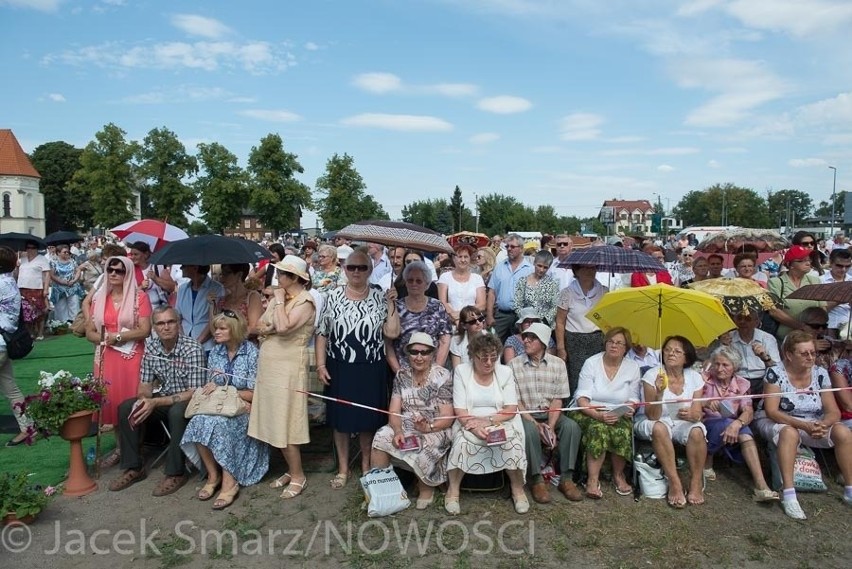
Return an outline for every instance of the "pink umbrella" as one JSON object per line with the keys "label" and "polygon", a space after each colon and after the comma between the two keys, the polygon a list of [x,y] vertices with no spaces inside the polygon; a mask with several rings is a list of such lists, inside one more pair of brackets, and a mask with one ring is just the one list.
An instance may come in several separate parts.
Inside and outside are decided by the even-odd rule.
{"label": "pink umbrella", "polygon": [[151,247],[152,251],[155,251],[167,243],[188,238],[188,234],[181,229],[165,222],[153,219],[143,219],[127,222],[115,227],[110,230],[114,235],[128,243],[134,243],[140,241],[146,242]]}

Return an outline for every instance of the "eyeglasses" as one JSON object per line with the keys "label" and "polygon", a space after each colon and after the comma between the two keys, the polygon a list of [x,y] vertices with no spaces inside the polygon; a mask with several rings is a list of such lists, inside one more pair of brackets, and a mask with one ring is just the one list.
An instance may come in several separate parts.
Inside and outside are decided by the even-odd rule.
{"label": "eyeglasses", "polygon": [[534,340],[539,339],[536,335],[532,333],[527,333],[529,334],[522,334],[522,340],[525,341],[530,341]]}
{"label": "eyeglasses", "polygon": [[231,318],[237,320],[239,319],[236,313],[230,309],[226,309],[222,311],[222,314],[226,317]]}
{"label": "eyeglasses", "polygon": [[683,350],[674,348],[669,348],[671,349],[666,349],[662,352],[666,355],[684,355],[685,353]]}
{"label": "eyeglasses", "polygon": [[361,264],[357,265],[349,264],[345,265],[345,269],[350,272],[367,272],[370,266]]}
{"label": "eyeglasses", "polygon": [[520,248],[523,246],[519,245],[506,245],[507,250],[508,249],[513,249]]}
{"label": "eyeglasses", "polygon": [[124,269],[114,267],[110,267],[106,269],[107,274],[125,275],[127,271]]}
{"label": "eyeglasses", "polygon": [[464,323],[468,325],[472,325],[477,323],[481,323],[485,321],[486,320],[485,316],[480,316],[470,320],[466,320]]}
{"label": "eyeglasses", "polygon": [[606,344],[611,345],[617,347],[621,347],[626,346],[626,342],[622,341],[608,340],[607,339]]}
{"label": "eyeglasses", "polygon": [[409,278],[410,279],[405,279],[406,284],[423,284],[425,281],[423,279]]}
{"label": "eyeglasses", "polygon": [[169,320],[159,321],[154,323],[154,325],[158,327],[162,327],[175,325],[179,322],[175,319],[171,319]]}
{"label": "eyeglasses", "polygon": [[422,356],[424,357],[430,355],[434,352],[435,349],[429,348],[427,349],[408,349],[407,352],[410,356]]}
{"label": "eyeglasses", "polygon": [[474,356],[478,361],[482,363],[492,363],[497,361],[499,357],[497,354],[485,354],[481,355]]}
{"label": "eyeglasses", "polygon": [[801,357],[808,358],[815,358],[817,352],[813,351],[806,351],[804,352],[793,352],[797,355]]}
{"label": "eyeglasses", "polygon": [[694,255],[686,253],[681,254],[683,255],[681,256],[686,257],[692,258]]}
{"label": "eyeglasses", "polygon": [[815,246],[815,242],[813,241],[801,241],[799,245],[803,247],[813,247]]}
{"label": "eyeglasses", "polygon": [[805,325],[811,328],[818,329],[826,329],[828,325],[827,323],[805,323]]}
{"label": "eyeglasses", "polygon": [[567,247],[571,245],[571,243],[569,242],[557,242],[556,245],[558,247]]}

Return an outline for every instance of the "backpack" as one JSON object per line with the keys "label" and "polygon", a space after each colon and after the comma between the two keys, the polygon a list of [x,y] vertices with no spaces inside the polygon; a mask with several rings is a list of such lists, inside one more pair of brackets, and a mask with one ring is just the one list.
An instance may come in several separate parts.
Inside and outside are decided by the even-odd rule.
{"label": "backpack", "polygon": [[21,359],[27,356],[33,350],[33,339],[29,332],[24,324],[23,313],[23,307],[20,308],[17,326],[15,332],[9,332],[4,330],[0,331],[6,344],[6,351],[9,358],[13,360]]}

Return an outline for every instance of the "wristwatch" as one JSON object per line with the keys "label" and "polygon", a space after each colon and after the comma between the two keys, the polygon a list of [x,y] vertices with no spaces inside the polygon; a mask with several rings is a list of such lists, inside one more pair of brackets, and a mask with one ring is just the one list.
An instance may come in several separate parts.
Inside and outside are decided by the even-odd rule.
{"label": "wristwatch", "polygon": [[181,399],[180,395],[174,394],[176,395],[172,395],[172,403],[175,404],[180,402],[181,400]]}
{"label": "wristwatch", "polygon": [[121,333],[119,333],[115,335],[115,343],[117,344],[121,344],[122,342],[122,338]]}
{"label": "wristwatch", "polygon": [[434,430],[434,423],[432,422],[431,421],[429,425],[430,428],[430,432],[433,432]]}

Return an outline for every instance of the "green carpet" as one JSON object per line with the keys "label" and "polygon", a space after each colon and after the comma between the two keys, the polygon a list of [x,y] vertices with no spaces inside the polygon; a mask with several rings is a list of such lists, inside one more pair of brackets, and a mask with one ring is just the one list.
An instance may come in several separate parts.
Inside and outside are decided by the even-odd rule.
{"label": "green carpet", "polygon": [[[45,485],[61,483],[68,466],[68,443],[57,436],[46,439],[37,440],[32,446],[22,445],[11,447],[2,446],[18,432],[17,424],[12,416],[10,404],[3,400],[0,404],[0,432],[7,433],[0,436],[0,471],[14,471],[25,470],[32,475],[32,482]],[[13,368],[17,383],[25,395],[37,392],[37,383],[40,370],[53,372],[64,369],[81,376],[92,372],[93,366],[94,349],[92,344],[84,339],[69,335],[51,337],[36,343],[33,351],[26,358],[13,362]],[[102,438],[102,453],[115,447],[114,437],[106,436]],[[95,446],[95,437],[90,437],[84,440],[84,450]]]}

